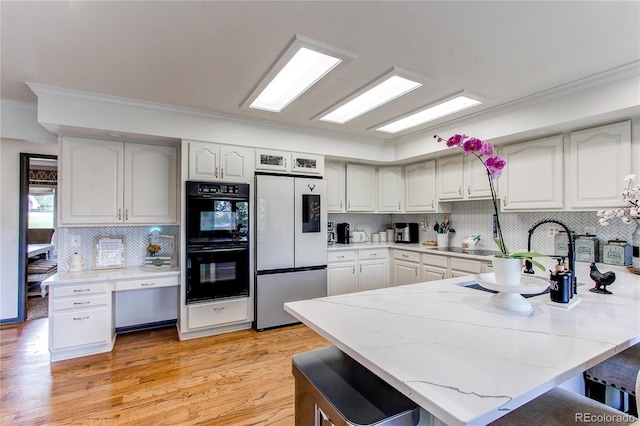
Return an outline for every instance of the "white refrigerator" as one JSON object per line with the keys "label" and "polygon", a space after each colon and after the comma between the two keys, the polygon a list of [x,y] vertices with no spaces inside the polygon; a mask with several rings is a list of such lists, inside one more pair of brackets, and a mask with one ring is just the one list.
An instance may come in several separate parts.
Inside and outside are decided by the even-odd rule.
{"label": "white refrigerator", "polygon": [[284,311],[283,304],[287,302],[327,296],[327,232],[326,181],[322,179],[275,175],[255,175],[255,256],[256,274],[254,299],[256,304],[254,328],[260,330],[300,322]]}

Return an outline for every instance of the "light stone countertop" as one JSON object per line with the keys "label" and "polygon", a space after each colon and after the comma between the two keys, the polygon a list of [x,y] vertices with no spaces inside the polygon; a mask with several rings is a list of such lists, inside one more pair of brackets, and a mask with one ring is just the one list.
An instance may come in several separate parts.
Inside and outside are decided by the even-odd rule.
{"label": "light stone countertop", "polygon": [[60,284],[87,283],[102,281],[123,280],[134,279],[138,278],[143,279],[160,275],[178,276],[180,273],[180,267],[152,267],[136,266],[128,268],[96,270],[90,269],[74,272],[60,272],[53,275],[43,282],[44,285],[53,286]]}
{"label": "light stone countertop", "polygon": [[[434,246],[426,246],[421,243],[406,243],[384,242],[368,242],[364,243],[336,244],[328,247],[328,252],[351,250],[360,250],[380,248],[387,248],[433,254],[447,256],[463,257],[464,258],[482,260],[486,261],[491,260],[492,255],[474,254],[474,250],[470,250],[465,253],[461,253],[438,248]],[[499,253],[496,249],[495,254]]]}
{"label": "light stone countertop", "polygon": [[492,294],[460,285],[474,281],[474,276],[470,276],[287,303],[284,309],[407,396],[428,412],[449,425],[485,424],[505,414],[600,362],[640,341],[640,276],[631,274],[624,267],[599,264],[601,272],[614,270],[618,279],[609,288],[613,295],[594,294],[587,290],[594,285],[589,277],[588,264],[578,263],[577,271],[583,282],[574,298],[581,301],[570,309],[548,305],[549,295],[542,295],[529,298],[534,308],[530,313],[514,313],[495,308],[487,303]]}

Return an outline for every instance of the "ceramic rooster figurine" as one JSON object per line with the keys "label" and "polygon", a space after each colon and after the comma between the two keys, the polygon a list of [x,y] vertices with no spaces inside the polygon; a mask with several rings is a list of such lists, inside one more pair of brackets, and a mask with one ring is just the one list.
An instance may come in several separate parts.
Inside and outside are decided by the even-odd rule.
{"label": "ceramic rooster figurine", "polygon": [[590,275],[591,279],[595,281],[596,286],[588,290],[595,293],[604,294],[613,294],[605,288],[613,283],[616,278],[616,274],[612,271],[601,273],[598,269],[595,263],[591,263],[590,268]]}

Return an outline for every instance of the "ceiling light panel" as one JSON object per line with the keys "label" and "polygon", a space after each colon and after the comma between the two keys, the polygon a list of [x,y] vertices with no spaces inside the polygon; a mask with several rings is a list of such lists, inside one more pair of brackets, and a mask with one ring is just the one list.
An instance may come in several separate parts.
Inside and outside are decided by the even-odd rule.
{"label": "ceiling light panel", "polygon": [[285,51],[271,68],[256,88],[243,104],[242,108],[258,109],[277,113],[282,111],[301,95],[332,70],[345,64],[355,58],[355,54],[300,36],[296,35]]}
{"label": "ceiling light panel", "polygon": [[320,117],[320,120],[339,124],[343,124],[415,89],[422,86],[422,83],[397,75],[388,73],[375,82],[372,87],[360,94],[357,94],[349,98],[350,100],[345,103],[341,102],[342,105],[333,110],[329,113]]}
{"label": "ceiling light panel", "polygon": [[378,131],[390,133],[397,133],[408,129],[466,109],[481,104],[481,101],[462,95],[453,98],[437,104],[430,107],[389,123],[380,127],[374,129]]}

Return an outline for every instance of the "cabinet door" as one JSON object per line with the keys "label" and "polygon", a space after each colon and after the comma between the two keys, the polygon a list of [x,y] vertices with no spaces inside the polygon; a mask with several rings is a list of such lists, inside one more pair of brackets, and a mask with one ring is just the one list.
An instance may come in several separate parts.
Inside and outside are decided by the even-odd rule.
{"label": "cabinet door", "polygon": [[328,212],[345,212],[345,164],[341,163],[325,163],[325,174],[324,176],[327,181],[327,204]]}
{"label": "cabinet door", "polygon": [[[469,199],[480,198],[491,198],[491,192],[487,170],[482,161],[473,155],[468,155],[464,157],[464,186],[463,193],[464,197]],[[494,181],[496,188],[497,190],[497,181]]]}
{"label": "cabinet door", "polygon": [[75,347],[109,342],[111,337],[111,314],[110,307],[103,307],[94,309],[76,310],[60,313],[53,313],[50,318],[51,323],[50,327],[51,333],[50,350],[57,350]]}
{"label": "cabinet door", "polygon": [[395,260],[394,263],[394,286],[398,286],[403,285],[416,283],[420,282],[419,269],[419,265],[418,263],[399,261]]}
{"label": "cabinet door", "polygon": [[194,180],[218,180],[219,174],[219,146],[215,144],[203,142],[188,142],[188,153],[189,157],[188,164],[188,178]]}
{"label": "cabinet door", "polygon": [[251,182],[253,179],[254,159],[254,150],[245,148],[233,147],[234,146],[220,145],[220,179],[231,182]]}
{"label": "cabinet door", "polygon": [[110,224],[123,223],[123,176],[124,146],[122,142],[71,137],[64,137],[61,142],[60,170],[61,174],[60,209],[60,225],[79,224]]}
{"label": "cabinet door", "polygon": [[387,263],[385,260],[369,260],[367,261],[360,261],[358,267],[358,282],[357,287],[358,291],[363,291],[377,289],[386,287]]}
{"label": "cabinet door", "polygon": [[631,123],[627,121],[571,133],[568,168],[569,189],[567,193],[570,207],[575,209],[586,208],[615,208],[623,205],[620,191],[627,185],[624,181],[625,176],[631,174]]}
{"label": "cabinet door", "polygon": [[374,167],[348,164],[347,169],[346,183],[347,189],[347,211],[375,211],[377,190],[376,185],[376,172]]}
{"label": "cabinet door", "polygon": [[262,170],[278,172],[287,172],[291,170],[290,159],[290,153],[276,151],[256,150],[255,170]]}
{"label": "cabinet door", "polygon": [[446,268],[442,268],[433,266],[422,265],[422,277],[424,281],[435,281],[445,279],[447,278],[447,272]]}
{"label": "cabinet door", "polygon": [[405,210],[413,212],[426,212],[435,211],[436,185],[436,173],[435,160],[422,163],[414,164],[405,167]]}
{"label": "cabinet door", "polygon": [[562,135],[549,138],[510,145],[503,148],[503,157],[507,164],[500,180],[500,192],[502,199],[502,206],[504,210],[547,209],[559,209],[563,207],[563,146]]}
{"label": "cabinet door", "polygon": [[328,264],[327,271],[327,292],[328,296],[350,293],[357,291],[357,279],[356,275],[355,262],[351,263],[344,263]]}
{"label": "cabinet door", "polygon": [[309,174],[314,175],[318,175],[322,176],[324,172],[324,158],[323,156],[307,154],[292,154],[292,158],[291,171],[297,173]]}
{"label": "cabinet door", "polygon": [[438,198],[440,200],[463,200],[463,156],[455,156],[438,160],[437,164],[438,170],[437,178]]}
{"label": "cabinet door", "polygon": [[156,224],[177,222],[177,149],[173,146],[168,146],[132,143],[127,143],[125,147],[125,223],[152,223]]}
{"label": "cabinet door", "polygon": [[378,170],[378,211],[385,212],[401,212],[402,210],[403,184],[402,177],[402,167],[380,167]]}

